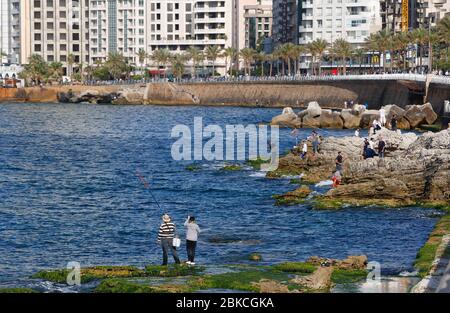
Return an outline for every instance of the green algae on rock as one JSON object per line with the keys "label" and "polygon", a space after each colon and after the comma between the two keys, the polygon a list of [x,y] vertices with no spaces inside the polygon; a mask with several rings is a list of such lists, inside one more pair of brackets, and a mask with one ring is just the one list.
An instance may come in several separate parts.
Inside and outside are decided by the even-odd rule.
{"label": "green algae on rock", "polygon": [[37,293],[39,292],[35,290],[30,288],[0,288],[0,294],[5,293],[21,294],[28,293]]}
{"label": "green algae on rock", "polygon": [[[434,229],[430,235],[427,241],[417,254],[416,259],[414,263],[414,267],[418,270],[419,276],[424,277],[429,274],[431,269],[440,245],[444,236],[450,234],[450,214],[446,214],[438,221]],[[444,257],[450,257],[450,248],[448,245],[445,250],[446,251],[442,251]]]}
{"label": "green algae on rock", "polygon": [[225,166],[221,168],[221,170],[228,171],[237,171],[242,169],[242,166],[240,165],[234,164],[230,164],[232,165],[225,165]]}
{"label": "green algae on rock", "polygon": [[[86,283],[95,280],[114,277],[141,277],[145,276],[145,272],[137,267],[131,266],[95,266],[97,267],[81,268],[81,282]],[[67,277],[71,271],[67,269],[59,269],[55,270],[40,271],[30,277],[36,279],[40,279],[53,282],[60,283],[66,283]]]}
{"label": "green algae on rock", "polygon": [[191,164],[189,165],[188,165],[184,168],[188,171],[196,171],[200,169],[201,167],[199,165],[195,164]]}
{"label": "green algae on rock", "polygon": [[276,199],[276,205],[290,205],[299,204],[304,202],[306,197],[311,193],[311,189],[307,186],[304,185],[294,190],[281,195],[274,195],[273,198]]}
{"label": "green algae on rock", "polygon": [[251,253],[248,257],[248,258],[250,261],[254,261],[259,262],[257,261],[262,261],[262,259],[263,259],[261,254],[257,253]]}
{"label": "green algae on rock", "polygon": [[270,160],[263,160],[263,159],[259,157],[255,159],[250,159],[245,162],[254,168],[252,169],[259,170],[260,170],[262,164],[266,164],[270,163]]}
{"label": "green algae on rock", "polygon": [[197,275],[203,272],[205,268],[201,266],[190,266],[186,264],[179,265],[172,265],[168,266],[158,265],[147,265],[145,268],[145,276],[158,277],[177,277],[184,276]]}

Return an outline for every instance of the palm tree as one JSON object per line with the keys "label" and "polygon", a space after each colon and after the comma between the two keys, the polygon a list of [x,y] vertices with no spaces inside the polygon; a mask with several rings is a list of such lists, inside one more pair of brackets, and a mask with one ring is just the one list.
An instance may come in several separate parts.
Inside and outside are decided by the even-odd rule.
{"label": "palm tree", "polygon": [[277,60],[278,60],[278,58],[275,54],[271,53],[272,54],[266,54],[266,61],[270,62],[269,63],[269,76],[272,76],[273,72],[273,62]]}
{"label": "palm tree", "polygon": [[173,74],[176,78],[181,79],[183,74],[184,74],[186,61],[189,60],[190,56],[189,55],[181,54],[174,54],[170,59],[170,61],[172,69]]}
{"label": "palm tree", "polygon": [[361,75],[362,71],[362,66],[363,58],[365,57],[367,50],[363,48],[358,48],[354,50],[353,53],[354,56],[358,62],[359,66],[359,72]]}
{"label": "palm tree", "polygon": [[231,47],[227,47],[223,52],[223,56],[225,59],[225,65],[226,73],[228,73],[229,72],[228,67],[228,60],[230,60],[230,64],[233,64],[233,61],[235,61],[237,54],[238,54],[236,49]]}
{"label": "palm tree", "polygon": [[316,39],[308,45],[308,49],[311,55],[312,55],[312,59],[313,67],[315,62],[315,57],[318,57],[319,75],[321,75],[321,70],[322,60],[326,50],[328,47],[328,43],[326,40],[322,39]]}
{"label": "palm tree", "polygon": [[394,49],[397,53],[398,56],[401,57],[403,65],[403,70],[406,70],[407,66],[407,53],[410,42],[410,39],[407,33],[403,32],[401,32],[394,35],[393,40]]}
{"label": "palm tree", "polygon": [[23,71],[19,75],[19,77],[24,79],[28,81],[34,81],[35,83],[39,83],[43,81],[48,75],[49,70],[48,65],[45,61],[41,55],[36,54],[32,54],[28,60],[28,64],[25,64]]}
{"label": "palm tree", "polygon": [[130,72],[130,68],[127,63],[127,61],[123,55],[117,52],[110,52],[108,55],[107,61],[105,62],[105,66],[108,70],[111,76],[115,79],[120,79],[123,75],[128,76],[129,72]]}
{"label": "palm tree", "polygon": [[439,38],[440,41],[446,44],[446,46],[449,46],[450,44],[450,17],[446,17],[442,19],[441,19],[438,24],[437,26],[437,30]]}
{"label": "palm tree", "polygon": [[145,65],[145,61],[148,57],[148,55],[145,50],[141,48],[136,54],[138,56],[138,60],[141,66],[141,71],[142,71]]}
{"label": "palm tree", "polygon": [[374,59],[375,52],[377,52],[378,51],[377,36],[375,33],[372,33],[365,40],[367,49],[371,52],[370,59],[370,61],[369,59],[373,72],[375,69],[375,65],[373,61]]}
{"label": "palm tree", "polygon": [[199,48],[192,46],[186,50],[188,60],[192,60],[193,74],[194,79],[197,75],[196,74],[196,69],[199,63],[203,61],[204,57],[203,53]]}
{"label": "palm tree", "polygon": [[70,53],[69,52],[67,59],[68,69],[68,73],[69,77],[73,78],[73,66],[75,62],[75,58],[74,54]]}
{"label": "palm tree", "polygon": [[289,44],[287,48],[287,53],[289,57],[289,63],[290,63],[292,59],[293,62],[293,74],[294,76],[297,72],[297,61],[299,57],[299,46],[293,44]]}
{"label": "palm tree", "polygon": [[58,62],[53,62],[49,64],[48,68],[49,68],[48,72],[48,76],[50,80],[59,81],[61,78],[63,74],[63,67],[62,63]]}
{"label": "palm tree", "polygon": [[342,60],[342,65],[343,75],[346,75],[346,60],[352,53],[352,47],[350,43],[344,39],[340,38],[334,41],[333,50],[336,56]]}
{"label": "palm tree", "polygon": [[[254,60],[255,56],[255,52],[253,49],[249,48],[243,48],[240,52],[240,56],[241,56],[244,62],[244,73],[250,75],[250,69],[251,65]],[[247,71],[248,69],[248,73]]]}
{"label": "palm tree", "polygon": [[420,52],[419,65],[422,71],[422,63],[424,52],[424,48],[426,44],[427,44],[429,39],[428,36],[428,32],[426,29],[422,28],[417,28],[410,33],[411,39],[414,42],[419,46]]}
{"label": "palm tree", "polygon": [[164,68],[164,78],[166,78],[166,66],[171,56],[169,50],[165,49],[159,49],[154,51],[153,52],[151,58],[153,62],[154,62],[157,64],[158,74],[159,76],[159,69],[162,65]]}
{"label": "palm tree", "polygon": [[255,59],[260,62],[260,76],[263,77],[264,75],[264,64],[266,60],[266,55],[262,52],[257,52],[255,55]]}
{"label": "palm tree", "polygon": [[215,76],[215,63],[217,59],[220,55],[221,49],[219,46],[215,45],[211,45],[206,48],[205,54],[207,59],[211,61],[212,61],[212,76]]}
{"label": "palm tree", "polygon": [[386,30],[381,30],[372,37],[371,36],[371,40],[374,40],[374,45],[378,51],[379,53],[383,55],[383,72],[385,72],[386,68],[386,51],[388,47],[388,42],[390,35]]}
{"label": "palm tree", "polygon": [[299,45],[298,44],[295,48],[296,52],[294,55],[295,55],[294,63],[295,71],[296,75],[297,73],[300,69],[300,63],[301,57],[306,51],[306,50],[305,46]]}
{"label": "palm tree", "polygon": [[294,44],[290,43],[285,43],[281,48],[281,55],[284,61],[287,63],[288,67],[288,75],[291,75],[291,60],[294,54],[295,56],[296,54],[296,47]]}

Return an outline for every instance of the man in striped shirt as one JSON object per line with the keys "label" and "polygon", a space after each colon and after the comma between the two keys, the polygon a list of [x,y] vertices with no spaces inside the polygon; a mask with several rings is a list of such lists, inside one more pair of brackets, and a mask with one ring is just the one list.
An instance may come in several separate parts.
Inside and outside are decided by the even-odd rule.
{"label": "man in striped shirt", "polygon": [[164,214],[162,218],[163,222],[160,227],[158,235],[158,242],[160,242],[163,252],[163,265],[167,265],[168,261],[168,250],[170,249],[171,252],[176,264],[180,264],[180,260],[177,254],[176,248],[173,245],[173,241],[175,234],[175,224],[171,222],[171,218],[168,214]]}

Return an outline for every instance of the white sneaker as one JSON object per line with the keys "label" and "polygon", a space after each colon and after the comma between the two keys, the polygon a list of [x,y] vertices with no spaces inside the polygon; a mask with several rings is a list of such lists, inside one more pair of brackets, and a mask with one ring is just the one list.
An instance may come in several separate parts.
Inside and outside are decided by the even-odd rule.
{"label": "white sneaker", "polygon": [[186,264],[191,265],[192,263],[190,261],[186,261]]}
{"label": "white sneaker", "polygon": [[188,264],[192,265],[195,265],[195,262],[191,262]]}

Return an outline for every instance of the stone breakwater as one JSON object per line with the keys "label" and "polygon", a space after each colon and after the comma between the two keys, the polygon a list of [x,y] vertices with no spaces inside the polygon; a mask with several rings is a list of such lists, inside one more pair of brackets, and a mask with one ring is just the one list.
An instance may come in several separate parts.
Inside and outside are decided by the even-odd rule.
{"label": "stone breakwater", "polygon": [[[309,103],[306,109],[297,113],[290,107],[284,108],[282,114],[274,117],[271,122],[272,125],[277,125],[281,127],[300,128],[329,128],[340,129],[345,128],[349,129],[356,128],[371,128],[373,120],[380,120],[380,114],[378,110],[366,110],[365,106],[357,104],[351,108],[338,111],[334,111],[330,109],[322,109],[317,101]],[[395,114],[397,118],[397,127],[401,129],[414,129],[424,124],[431,125],[437,120],[438,116],[434,111],[430,102],[423,105],[408,105],[404,109],[392,104],[384,106],[387,125],[391,124],[392,118]]]}

